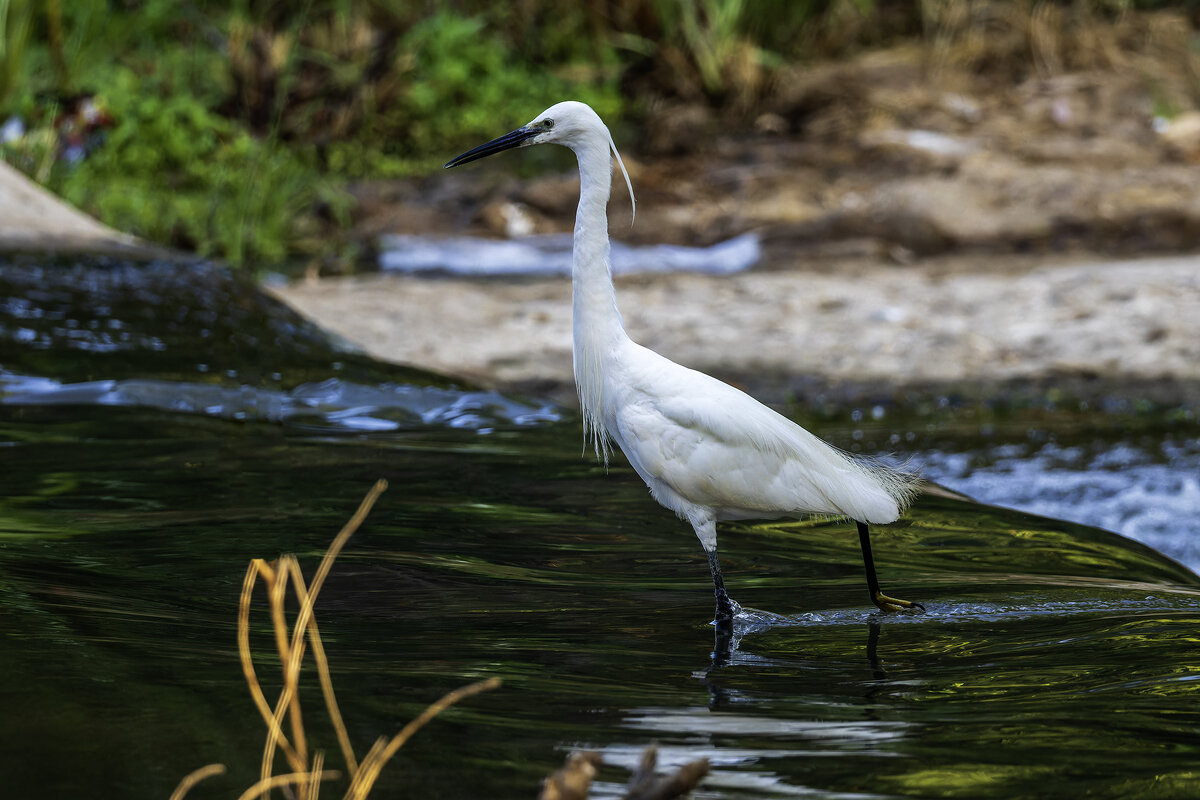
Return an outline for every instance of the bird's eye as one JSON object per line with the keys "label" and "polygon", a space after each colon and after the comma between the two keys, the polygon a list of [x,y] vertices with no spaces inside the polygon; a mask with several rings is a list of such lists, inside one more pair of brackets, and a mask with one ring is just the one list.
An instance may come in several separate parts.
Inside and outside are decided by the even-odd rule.
{"label": "bird's eye", "polygon": [[554,128],[554,123],[553,119],[547,118],[541,122],[542,127],[548,130]]}

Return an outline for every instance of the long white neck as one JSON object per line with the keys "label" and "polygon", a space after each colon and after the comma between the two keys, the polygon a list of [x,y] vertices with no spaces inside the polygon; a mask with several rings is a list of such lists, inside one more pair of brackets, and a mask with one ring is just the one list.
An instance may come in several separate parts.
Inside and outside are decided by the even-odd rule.
{"label": "long white neck", "polygon": [[581,183],[574,235],[572,283],[573,295],[573,342],[574,374],[584,422],[585,436],[590,439],[598,457],[608,461],[609,439],[604,422],[604,383],[605,365],[617,346],[626,336],[616,302],[611,270],[606,207],[610,196],[611,164],[608,140],[598,135],[573,145],[579,164]]}

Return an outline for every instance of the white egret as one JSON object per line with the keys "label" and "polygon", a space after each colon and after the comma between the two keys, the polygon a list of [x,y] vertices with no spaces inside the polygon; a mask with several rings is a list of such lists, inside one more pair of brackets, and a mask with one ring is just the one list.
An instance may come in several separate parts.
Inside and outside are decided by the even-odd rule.
{"label": "white egret", "polygon": [[452,159],[446,169],[517,147],[556,142],[571,149],[577,157],[581,180],[573,247],[573,366],[586,437],[605,464],[614,440],[659,503],[691,523],[707,555],[714,586],[718,623],[727,623],[741,610],[725,590],[717,553],[717,521],[812,516],[849,517],[857,523],[871,601],[886,612],[924,607],[919,604],[889,597],[880,590],[871,552],[868,524],[895,521],[918,490],[918,477],[837,449],[746,394],[703,373],[681,366],[634,342],[627,336],[617,307],[610,266],[606,208],[611,190],[611,152],[621,169],[633,201],[632,184],[606,125],[587,104],[571,101],[553,105],[524,126]]}

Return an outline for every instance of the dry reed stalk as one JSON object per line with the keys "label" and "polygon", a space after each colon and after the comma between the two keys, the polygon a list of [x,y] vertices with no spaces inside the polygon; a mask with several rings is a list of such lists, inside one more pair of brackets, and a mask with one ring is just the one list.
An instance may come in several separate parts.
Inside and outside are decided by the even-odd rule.
{"label": "dry reed stalk", "polygon": [[[324,700],[351,778],[346,800],[363,800],[368,795],[384,764],[423,726],[449,706],[471,696],[501,685],[498,677],[453,690],[431,705],[389,741],[380,737],[360,764],[356,759],[343,718],[338,707],[327,660],[313,609],[318,595],[338,554],[367,516],[388,482],[380,480],[372,487],[356,511],[332,542],[308,586],[295,556],[284,556],[272,565],[261,559],[253,559],[247,569],[238,606],[238,648],[244,676],[256,709],[268,727],[259,780],[242,794],[240,800],[250,800],[282,787],[296,787],[293,797],[318,800],[320,782],[340,777],[340,772],[324,770],[324,751],[315,751],[308,767],[308,748],[299,699],[299,675],[307,641],[316,663]],[[253,591],[260,579],[266,588],[275,643],[283,670],[283,685],[274,707],[267,701],[251,658],[249,617]],[[181,800],[198,781],[225,772],[224,765],[216,764],[199,769],[184,778],[171,796],[171,800]],[[300,606],[293,626],[287,626],[285,607],[289,582]],[[280,749],[293,771],[288,774],[272,775],[275,755]],[[284,731],[283,721],[287,715],[291,737]]]}
{"label": "dry reed stalk", "polygon": [[182,800],[187,793],[198,783],[204,779],[226,773],[226,767],[222,764],[210,764],[195,770],[183,778],[170,796],[168,800]]}
{"label": "dry reed stalk", "polygon": [[[273,570],[261,559],[253,559],[247,570],[239,603],[238,636],[239,653],[245,679],[256,706],[269,727],[272,723],[273,713],[258,682],[251,656],[249,637],[249,612],[253,588],[260,574],[270,575],[267,581],[273,580]],[[291,745],[284,736],[279,745],[286,750],[292,750]]]}
{"label": "dry reed stalk", "polygon": [[[303,775],[306,771],[307,757],[307,746],[298,689],[299,668],[293,672],[290,668],[293,657],[298,661],[303,654],[302,650],[297,654],[293,642],[289,640],[285,613],[286,591],[289,576],[293,574],[294,556],[283,556],[278,560],[273,575],[274,580],[268,582],[268,593],[271,615],[280,662],[288,667],[285,672],[283,686],[272,717],[260,772],[260,779],[266,780],[273,772],[273,760],[278,737],[282,731],[282,718],[285,712],[289,715],[294,751],[285,754],[294,773]],[[302,794],[306,793],[306,783],[302,778],[298,786]]]}
{"label": "dry reed stalk", "polygon": [[[320,782],[323,778],[324,754],[322,751],[316,751],[313,757],[313,765],[311,773],[311,781],[308,785],[308,790],[305,794],[304,800],[318,800]],[[337,775],[336,771],[331,771],[330,775]]]}
{"label": "dry reed stalk", "polygon": [[496,688],[501,685],[501,679],[493,677],[458,689],[448,693],[425,709],[420,715],[410,722],[385,746],[379,747],[383,740],[379,739],[363,761],[358,774],[352,782],[350,789],[345,796],[345,800],[362,800],[367,797],[384,764],[423,726],[448,707],[473,695]]}
{"label": "dry reed stalk", "polygon": [[265,794],[273,789],[294,785],[308,785],[310,778],[314,783],[318,780],[332,780],[341,776],[337,771],[327,771],[322,773],[311,772],[283,774],[270,777],[257,782],[239,796],[238,800],[252,800]]}
{"label": "dry reed stalk", "polygon": [[[281,663],[285,666],[283,687],[268,724],[269,728],[259,779],[265,779],[272,773],[275,750],[283,738],[282,717],[286,708],[291,726],[293,746],[283,750],[295,773],[302,773],[307,759],[307,750],[298,690],[300,667],[303,658],[305,634],[316,635],[313,611],[314,604],[333,563],[345,544],[366,518],[377,499],[387,487],[387,481],[379,480],[370,490],[355,513],[333,540],[320,564],[310,587],[305,587],[299,564],[293,556],[283,556],[273,571],[259,560],[259,574],[267,585],[275,637]],[[357,770],[348,734],[334,700],[331,717],[344,752],[349,753],[347,763],[352,779]],[[284,607],[286,585],[290,576],[293,580],[300,608],[289,639]],[[328,676],[328,666],[322,649],[313,651],[320,672]],[[303,795],[306,791],[306,785],[302,779],[298,787]],[[326,701],[331,696],[332,686],[330,681]]]}
{"label": "dry reed stalk", "polygon": [[275,584],[275,571],[263,559],[253,559],[247,571],[239,604],[238,637],[239,653],[244,675],[253,700],[269,729],[268,747],[264,752],[264,774],[260,770],[260,780],[270,776],[270,763],[274,749],[272,742],[283,749],[290,763],[297,763],[296,751],[283,733],[279,723],[265,697],[253,666],[249,640],[249,611],[253,588],[260,576],[269,588]]}
{"label": "dry reed stalk", "polygon": [[[325,702],[350,774],[353,777],[359,767],[338,705],[326,656],[315,616],[310,617],[308,628],[309,641],[318,670],[318,676]],[[309,603],[307,591],[304,586],[297,563],[295,582],[296,590],[302,604]]]}

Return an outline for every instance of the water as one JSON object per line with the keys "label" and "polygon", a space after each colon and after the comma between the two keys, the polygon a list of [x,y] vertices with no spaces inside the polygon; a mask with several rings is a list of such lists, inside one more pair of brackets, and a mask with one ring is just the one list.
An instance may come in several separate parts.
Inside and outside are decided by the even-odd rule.
{"label": "water", "polygon": [[1066,519],[1116,531],[1155,548],[1195,570],[1200,570],[1200,455],[1200,439],[1168,436],[1117,441],[1087,440],[1065,446],[1056,442],[1009,444],[958,452],[928,451],[913,457],[927,476],[983,502],[997,503],[1045,516]]}
{"label": "water", "polygon": [[[385,769],[375,796],[529,798],[572,748],[593,748],[605,757],[593,797],[617,797],[642,746],[658,741],[666,766],[707,756],[714,769],[696,797],[1187,797],[1200,791],[1200,669],[1196,659],[1200,579],[1153,549],[1100,529],[929,495],[900,524],[877,531],[876,556],[885,591],[926,603],[925,615],[883,616],[868,608],[853,527],[831,522],[736,523],[722,530],[723,563],[731,593],[741,604],[773,613],[743,620],[731,641],[713,635],[711,588],[700,549],[686,526],[655,506],[628,467],[601,468],[583,459],[577,419],[535,400],[494,397],[345,353],[271,303],[199,268],[39,267],[0,267],[0,362],[6,372],[0,414],[0,708],[0,774],[11,797],[164,798],[191,769],[221,761],[230,773],[201,784],[190,797],[235,797],[256,778],[263,731],[241,677],[234,634],[237,598],[248,559],[295,552],[308,573],[371,484],[382,476],[392,485],[334,567],[316,608],[342,710],[360,757],[377,736],[392,734],[445,690],[496,675],[505,685],[447,712],[423,730]],[[1194,438],[1172,435],[1123,457],[1119,447],[1044,443],[1010,451],[978,446],[932,452],[928,464],[977,493],[985,476],[1028,462],[1051,483],[1057,457],[1107,481],[1131,464],[1152,474],[1163,458],[1192,459]],[[309,675],[309,736],[338,767],[337,747]],[[253,641],[270,696],[273,646],[261,596],[254,607]],[[147,347],[92,348],[110,319]],[[208,316],[208,336],[178,323]],[[149,298],[156,311],[119,299],[130,292]],[[181,408],[168,401],[172,384],[187,401]],[[1187,487],[1178,474],[1154,485]]]}
{"label": "water", "polygon": [[[431,238],[426,236],[386,235],[380,238],[380,268],[390,271],[422,273],[426,272],[473,276],[556,275],[569,276],[571,272],[573,240],[572,234],[524,235],[507,241],[470,237]],[[668,245],[631,246],[612,241],[610,259],[613,271],[617,275],[665,273],[685,271],[717,275],[731,274],[749,269],[761,260],[761,244],[756,233],[747,233],[708,247]]]}

